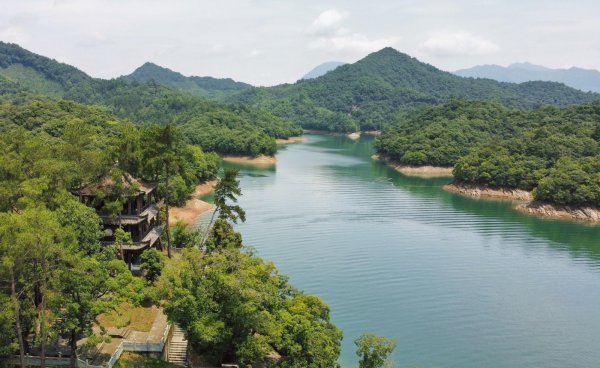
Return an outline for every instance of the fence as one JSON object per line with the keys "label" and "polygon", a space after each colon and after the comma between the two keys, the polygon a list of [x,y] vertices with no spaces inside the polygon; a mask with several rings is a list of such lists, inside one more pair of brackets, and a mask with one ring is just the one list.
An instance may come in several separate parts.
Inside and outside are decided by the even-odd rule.
{"label": "fence", "polygon": [[[101,366],[92,365],[87,362],[77,358],[77,368],[113,368],[116,363],[119,359],[124,351],[139,352],[161,353],[165,347],[172,326],[169,323],[166,327],[160,342],[151,343],[149,342],[140,343],[126,340],[121,342],[111,356],[108,362]],[[46,366],[70,366],[70,358],[46,357],[45,362]],[[25,356],[25,362],[27,366],[41,366],[41,358],[38,356]],[[12,359],[12,363],[16,365],[20,364],[19,356]]]}
{"label": "fence", "polygon": [[[68,366],[70,365],[70,358],[58,357],[46,357],[45,361],[45,365],[49,367]],[[25,366],[41,366],[41,358],[38,356],[24,356]],[[106,368],[103,366],[98,366],[90,364],[86,361],[80,360],[82,359],[77,359],[77,367],[82,368]],[[11,362],[12,364],[16,366],[20,365],[20,357],[14,357]]]}

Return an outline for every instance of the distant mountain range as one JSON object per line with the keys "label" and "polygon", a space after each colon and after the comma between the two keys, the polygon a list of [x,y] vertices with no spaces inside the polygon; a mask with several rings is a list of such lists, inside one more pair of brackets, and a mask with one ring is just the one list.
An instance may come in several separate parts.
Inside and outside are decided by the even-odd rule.
{"label": "distant mountain range", "polygon": [[230,94],[251,88],[251,85],[241,82],[237,82],[229,78],[221,79],[210,77],[201,77],[195,76],[187,77],[170,69],[162,67],[150,62],[146,62],[132,73],[123,77],[124,79],[142,82],[147,82],[152,80],[157,83],[183,91],[188,92],[198,97],[213,98],[223,97],[225,95]]}
{"label": "distant mountain range", "polygon": [[301,80],[295,83],[269,87],[255,87],[230,96],[225,101],[264,107],[279,116],[289,119],[309,128],[342,131],[381,129],[385,125],[395,120],[395,115],[426,105],[435,105],[457,98],[499,102],[509,106],[530,109],[545,105],[566,106],[590,101],[600,98],[599,94],[587,93],[553,82],[528,82],[519,84],[499,82],[488,79],[463,78],[436,68],[392,48],[384,48],[352,64],[343,65],[317,78]]}
{"label": "distant mountain range", "polygon": [[538,65],[527,63],[514,63],[507,67],[503,67],[498,65],[481,65],[470,68],[455,71],[454,74],[464,77],[482,78],[486,78],[504,82],[520,83],[530,81],[550,81],[563,83],[568,86],[585,91],[600,92],[600,71],[574,67],[567,69],[553,69]]}
{"label": "distant mountain range", "polygon": [[[397,116],[427,105],[435,105],[459,98],[482,101],[492,101],[523,109],[532,109],[543,105],[568,106],[600,99],[600,94],[580,91],[557,82],[528,82],[517,84],[484,79],[463,78],[436,68],[392,48],[385,48],[351,64],[342,65],[316,78],[270,87],[255,87],[228,79],[220,79],[209,77],[186,77],[179,73],[150,63],[144,64],[130,75],[110,80],[93,78],[76,68],[28,51],[17,45],[0,42],[0,94],[23,91],[27,93],[109,106],[117,116],[143,122],[188,121],[208,111],[218,111],[220,118],[219,123],[230,124],[235,115],[243,115],[245,120],[268,131],[271,136],[285,136],[294,129],[284,124],[282,118],[309,128],[337,131],[348,131],[380,129],[387,124],[396,120]],[[229,104],[246,106],[241,108],[210,103],[205,99],[211,99]]]}
{"label": "distant mountain range", "polygon": [[335,69],[340,66],[347,64],[348,63],[342,62],[333,61],[329,62],[326,62],[321,64],[314,68],[300,79],[304,79],[302,80],[313,79],[319,77]]}

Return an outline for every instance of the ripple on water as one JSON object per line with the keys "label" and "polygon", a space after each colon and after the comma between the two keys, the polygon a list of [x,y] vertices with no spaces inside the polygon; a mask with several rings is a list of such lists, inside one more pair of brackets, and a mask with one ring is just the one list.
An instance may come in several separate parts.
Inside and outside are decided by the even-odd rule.
{"label": "ripple on water", "polygon": [[357,365],[352,341],[362,332],[371,331],[400,341],[394,356],[398,367],[594,367],[600,359],[600,307],[600,227],[536,219],[511,211],[509,202],[479,201],[444,192],[439,188],[445,179],[408,178],[369,159],[372,141],[368,138],[350,142],[342,137],[309,136],[306,142],[289,146],[279,154],[277,170],[241,176],[243,195],[239,202],[247,211],[248,222],[238,226],[246,243],[254,246],[262,257],[274,260],[282,272],[289,275],[292,283],[309,293],[321,296],[331,306],[333,321],[344,330],[343,352],[340,361],[345,368]]}

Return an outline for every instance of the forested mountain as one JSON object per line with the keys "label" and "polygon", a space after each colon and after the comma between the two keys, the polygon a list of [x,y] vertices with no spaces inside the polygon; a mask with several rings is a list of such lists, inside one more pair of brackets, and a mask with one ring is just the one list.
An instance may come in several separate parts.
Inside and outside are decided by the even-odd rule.
{"label": "forested mountain", "polygon": [[392,120],[398,112],[405,112],[421,106],[443,103],[454,97],[461,97],[475,100],[500,102],[509,106],[528,109],[546,105],[564,106],[591,101],[600,98],[598,94],[582,92],[558,83],[544,82],[531,82],[520,84],[503,83],[491,80],[464,78],[445,72],[391,48],[386,48],[369,55],[356,63],[341,66],[321,77],[280,86],[254,88],[233,96],[230,101],[265,107],[277,115],[290,119],[306,127],[336,131],[343,131],[379,129]]}
{"label": "forested mountain", "polygon": [[296,125],[259,108],[227,106],[206,100],[159,84],[153,81],[145,83],[120,79],[105,80],[93,78],[73,67],[30,52],[14,44],[0,43],[0,91],[4,100],[29,99],[41,96],[57,99],[61,98],[88,104],[104,105],[115,115],[142,124],[154,123],[163,124],[173,122],[181,126],[188,134],[192,142],[200,145],[206,149],[226,154],[273,154],[276,150],[275,138],[284,138],[301,134],[302,130]]}
{"label": "forested mountain", "polygon": [[329,62],[326,62],[319,65],[314,68],[309,72],[302,77],[303,80],[312,79],[319,77],[333,70],[342,65],[343,65],[347,64],[344,62],[340,62],[333,61]]}
{"label": "forested mountain", "polygon": [[464,77],[481,78],[486,78],[504,82],[520,83],[530,81],[551,81],[563,83],[568,86],[585,91],[600,92],[600,71],[574,67],[567,69],[553,69],[527,63],[514,63],[507,67],[503,67],[498,65],[480,65],[465,69],[455,71],[454,74]]}
{"label": "forested mountain", "polygon": [[525,111],[506,107],[496,103],[456,100],[440,106],[433,107],[399,120],[377,139],[376,146],[379,153],[396,162],[409,165],[424,165],[453,166],[457,181],[511,188],[533,190],[536,199],[562,204],[587,204],[600,205],[600,101],[566,108],[546,107],[530,111]]}
{"label": "forested mountain", "polygon": [[221,98],[233,93],[248,89],[253,86],[245,83],[235,81],[229,78],[225,79],[221,79],[210,77],[203,77],[193,76],[187,77],[182,74],[149,62],[147,62],[138,68],[132,73],[122,77],[127,80],[142,82],[154,81],[158,84],[174,88],[181,91],[188,92],[196,96],[206,98]]}

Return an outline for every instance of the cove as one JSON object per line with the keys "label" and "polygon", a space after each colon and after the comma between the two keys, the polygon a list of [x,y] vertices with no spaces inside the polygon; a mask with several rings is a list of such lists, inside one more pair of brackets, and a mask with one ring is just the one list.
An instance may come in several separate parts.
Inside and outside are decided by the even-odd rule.
{"label": "cove", "polygon": [[275,262],[281,272],[289,276],[292,284],[308,293],[322,297],[331,307],[332,319],[344,332],[343,350],[340,360],[342,367],[358,366],[353,340],[365,331],[396,339],[399,343],[394,355],[397,367],[596,367],[600,359],[600,227],[582,223],[535,218],[512,211],[510,202],[472,199],[443,191],[440,187],[450,179],[425,179],[405,176],[371,158],[373,139],[367,136],[354,141],[342,136],[307,135],[306,141],[281,148],[276,166],[266,169],[226,164],[240,168],[243,195],[239,203],[246,210],[248,221],[235,227],[243,234],[245,244],[254,247],[261,257]]}

